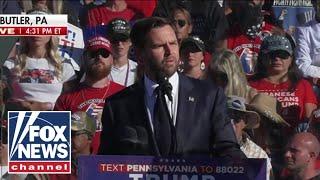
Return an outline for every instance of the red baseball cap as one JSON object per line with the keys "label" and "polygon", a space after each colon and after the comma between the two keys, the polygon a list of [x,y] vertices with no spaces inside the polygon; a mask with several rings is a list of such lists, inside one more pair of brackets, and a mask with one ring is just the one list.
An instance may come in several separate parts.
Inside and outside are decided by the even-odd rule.
{"label": "red baseball cap", "polygon": [[94,37],[88,40],[87,45],[87,50],[94,51],[98,50],[99,49],[105,49],[109,52],[111,52],[111,48],[110,41],[107,39],[101,36],[97,36],[95,37]]}

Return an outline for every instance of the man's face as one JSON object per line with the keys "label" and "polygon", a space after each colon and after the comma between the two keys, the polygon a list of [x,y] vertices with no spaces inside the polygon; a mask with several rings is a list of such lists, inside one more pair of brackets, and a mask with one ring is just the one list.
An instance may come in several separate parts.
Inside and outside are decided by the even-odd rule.
{"label": "man's face", "polygon": [[177,39],[174,30],[169,25],[165,25],[165,26],[157,28],[153,28],[147,35],[146,41],[144,49],[139,50],[141,51],[140,58],[142,62],[145,67],[145,71],[149,78],[155,78],[157,73],[162,72],[165,76],[170,77],[177,71],[179,63],[179,48]]}
{"label": "man's face", "polygon": [[287,146],[286,152],[285,155],[285,160],[287,168],[292,171],[300,171],[307,167],[308,164],[311,160],[310,152],[309,151],[305,144],[303,142],[293,139]]}
{"label": "man's face", "polygon": [[85,154],[85,153],[89,147],[90,149],[91,141],[89,138],[87,133],[83,132],[75,131],[77,132],[72,131],[72,139],[71,137],[72,145],[72,154],[77,155]]}
{"label": "man's face", "polygon": [[252,2],[245,6],[244,7],[244,13],[241,15],[242,17],[240,21],[242,31],[248,35],[249,36],[255,38],[261,31],[263,20],[263,16],[261,12],[261,7],[256,5]]}
{"label": "man's face", "polygon": [[110,72],[113,61],[112,55],[107,50],[103,49],[98,49],[97,51],[93,51],[89,50],[86,55],[87,75],[96,80],[99,80],[104,78],[108,76]]}
{"label": "man's face", "polygon": [[112,47],[112,54],[114,58],[117,58],[122,57],[128,55],[128,52],[131,45],[131,43],[130,39],[122,39],[120,40],[113,40],[111,41]]}

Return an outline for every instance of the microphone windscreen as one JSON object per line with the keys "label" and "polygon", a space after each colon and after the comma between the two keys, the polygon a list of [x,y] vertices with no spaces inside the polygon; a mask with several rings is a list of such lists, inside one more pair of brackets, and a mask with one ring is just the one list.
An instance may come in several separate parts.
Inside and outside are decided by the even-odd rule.
{"label": "microphone windscreen", "polygon": [[161,89],[163,93],[167,95],[169,100],[172,101],[173,97],[172,99],[172,95],[171,93],[173,88],[168,79],[163,72],[158,72],[156,76],[157,80],[156,78],[158,85],[159,83],[160,89]]}

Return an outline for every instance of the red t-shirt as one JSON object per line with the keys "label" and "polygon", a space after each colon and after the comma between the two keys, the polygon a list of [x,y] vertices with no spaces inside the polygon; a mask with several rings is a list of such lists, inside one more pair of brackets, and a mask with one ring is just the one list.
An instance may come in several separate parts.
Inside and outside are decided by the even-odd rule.
{"label": "red t-shirt", "polygon": [[94,27],[100,25],[107,25],[112,19],[117,18],[121,18],[127,21],[131,21],[131,20],[135,19],[136,14],[133,10],[128,8],[122,11],[118,12],[112,11],[108,9],[107,8],[106,6],[102,5],[100,6],[99,6],[89,10],[88,12],[87,21],[87,25],[90,27]]}
{"label": "red t-shirt", "polygon": [[136,11],[137,12],[141,13],[144,17],[148,17],[152,16],[154,10],[157,4],[157,0],[140,1],[126,0],[126,1],[128,8],[130,8]]}
{"label": "red t-shirt", "polygon": [[248,75],[253,74],[254,67],[256,62],[254,61],[253,57],[257,57],[259,53],[260,49],[260,46],[264,38],[265,37],[271,35],[271,29],[275,26],[271,26],[273,25],[267,23],[263,23],[262,30],[259,34],[258,36],[257,36],[253,39],[248,36],[247,35],[240,32],[238,27],[231,28],[231,33],[229,33],[229,35],[227,39],[227,47],[238,55],[241,62],[243,66],[244,70]]}
{"label": "red t-shirt", "polygon": [[305,115],[305,104],[308,103],[317,104],[316,96],[314,92],[310,83],[304,79],[299,81],[296,87],[295,91],[291,92],[288,91],[290,85],[289,81],[282,83],[278,84],[274,84],[270,82],[265,79],[261,79],[261,80],[249,82],[252,87],[256,89],[260,92],[263,92],[271,96],[276,97],[279,102],[281,102],[282,107],[279,113],[289,124],[291,124],[292,128],[296,127],[296,125],[304,119]]}
{"label": "red t-shirt", "polygon": [[119,12],[112,11],[108,9],[105,5],[101,5],[91,9],[88,11],[87,22],[87,26],[92,27],[94,27],[100,25],[107,25],[112,19],[117,18],[121,18],[127,21],[132,21],[136,20],[140,18],[147,17],[151,16],[156,6],[157,2],[156,0],[138,1],[126,0],[127,6],[128,7],[124,10]]}
{"label": "red t-shirt", "polygon": [[[72,112],[81,111],[87,112],[90,116],[92,113],[92,109],[88,109],[91,104],[94,104],[98,106],[104,107],[105,99],[110,96],[116,93],[125,88],[125,87],[119,84],[110,81],[110,85],[103,88],[95,88],[88,86],[84,84],[80,84],[79,88],[76,89],[70,92],[65,93],[60,96],[56,102],[54,110],[61,111],[65,111],[67,110]],[[102,130],[101,125],[101,120],[97,120],[97,130],[95,135],[92,141],[92,154],[97,154],[100,143],[100,135]]]}

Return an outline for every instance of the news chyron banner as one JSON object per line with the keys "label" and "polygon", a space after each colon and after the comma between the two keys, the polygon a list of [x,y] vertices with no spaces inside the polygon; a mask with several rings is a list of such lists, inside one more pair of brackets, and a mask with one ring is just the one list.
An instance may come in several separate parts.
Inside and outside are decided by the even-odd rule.
{"label": "news chyron banner", "polygon": [[266,159],[255,159],[233,160],[228,159],[198,157],[196,158],[164,158],[149,156],[105,156],[94,155],[90,156],[80,156],[78,160],[79,169],[78,176],[79,180],[97,179],[120,180],[230,180],[234,179],[239,180],[266,180],[266,174],[267,168],[266,163]]}
{"label": "news chyron banner", "polygon": [[21,173],[25,174],[27,173],[50,174],[56,173],[63,174],[71,174],[71,168],[71,113],[67,111],[10,111],[8,113],[8,172],[16,174]]}
{"label": "news chyron banner", "polygon": [[0,36],[44,36],[63,35],[67,35],[68,32],[67,27],[67,15],[39,14],[0,14]]}

